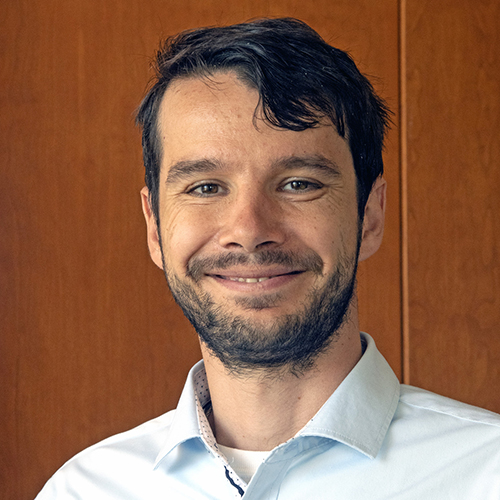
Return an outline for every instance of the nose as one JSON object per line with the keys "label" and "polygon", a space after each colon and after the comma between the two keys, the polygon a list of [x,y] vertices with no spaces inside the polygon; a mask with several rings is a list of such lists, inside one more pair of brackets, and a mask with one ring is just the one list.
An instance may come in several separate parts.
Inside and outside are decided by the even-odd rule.
{"label": "nose", "polygon": [[285,240],[285,233],[282,209],[277,201],[272,199],[272,195],[256,192],[252,190],[246,190],[236,197],[227,207],[224,214],[219,235],[219,243],[223,248],[230,249],[240,248],[249,253],[281,245]]}

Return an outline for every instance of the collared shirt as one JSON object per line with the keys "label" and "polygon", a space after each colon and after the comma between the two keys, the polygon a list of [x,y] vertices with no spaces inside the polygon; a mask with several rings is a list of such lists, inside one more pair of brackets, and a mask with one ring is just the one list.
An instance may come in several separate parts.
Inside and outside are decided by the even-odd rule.
{"label": "collared shirt", "polygon": [[206,417],[206,410],[211,403],[202,361],[192,368],[177,409],[124,433],[109,438],[76,455],[57,472],[40,493],[36,500],[174,500],[178,499],[249,500],[293,499],[378,500],[500,500],[500,415],[470,406],[409,386],[402,386],[367,334],[361,334],[366,348],[361,359],[319,411],[293,438],[275,448],[259,467],[248,485],[237,476],[219,450]]}

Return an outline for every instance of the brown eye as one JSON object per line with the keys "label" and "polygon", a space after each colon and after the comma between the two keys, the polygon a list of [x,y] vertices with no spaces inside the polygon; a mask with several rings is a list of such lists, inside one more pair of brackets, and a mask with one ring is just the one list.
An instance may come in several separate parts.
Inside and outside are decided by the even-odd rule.
{"label": "brown eye", "polygon": [[282,187],[282,191],[290,193],[307,192],[316,190],[321,189],[321,185],[315,182],[310,181],[306,180],[296,179],[288,182]]}
{"label": "brown eye", "polygon": [[207,183],[196,186],[192,189],[191,189],[190,193],[195,195],[202,196],[208,196],[218,194],[220,190],[220,186],[218,184],[212,183]]}
{"label": "brown eye", "polygon": [[215,194],[219,191],[219,187],[217,185],[213,184],[205,184],[201,186],[200,185],[199,189],[202,194]]}
{"label": "brown eye", "polygon": [[304,181],[292,181],[290,184],[291,189],[299,191],[300,190],[305,190],[309,187],[309,183]]}

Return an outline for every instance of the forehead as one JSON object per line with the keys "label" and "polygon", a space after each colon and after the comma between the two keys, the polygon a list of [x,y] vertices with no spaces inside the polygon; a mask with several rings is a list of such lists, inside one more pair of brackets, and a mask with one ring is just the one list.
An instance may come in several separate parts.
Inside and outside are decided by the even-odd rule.
{"label": "forehead", "polygon": [[272,126],[263,116],[258,91],[245,85],[233,72],[215,74],[211,79],[192,77],[175,80],[166,91],[160,107],[158,126],[163,153],[162,164],[162,174],[177,162],[210,159],[215,159],[221,163],[237,163],[241,167],[250,164],[268,165],[282,157],[322,156],[344,166],[347,175],[354,175],[354,171],[351,154],[346,140],[339,136],[334,126],[329,121],[317,127],[298,132]]}

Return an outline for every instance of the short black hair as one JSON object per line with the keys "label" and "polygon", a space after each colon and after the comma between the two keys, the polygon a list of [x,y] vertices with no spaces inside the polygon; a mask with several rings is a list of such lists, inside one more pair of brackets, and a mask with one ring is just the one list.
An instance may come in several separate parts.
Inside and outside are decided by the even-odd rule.
{"label": "short black hair", "polygon": [[162,150],[158,132],[158,114],[164,93],[173,80],[189,77],[209,77],[219,72],[234,71],[245,84],[259,92],[260,102],[265,119],[272,125],[289,130],[300,131],[317,126],[325,117],[331,120],[340,136],[347,138],[353,160],[357,181],[358,211],[362,221],[365,205],[374,182],[383,172],[382,150],[390,113],[384,101],[376,95],[370,82],[361,74],[348,54],[327,44],[315,31],[302,21],[291,18],[261,19],[224,27],[210,27],[185,31],[164,41],[156,54],[154,83],[141,104],[137,114],[137,123],[143,127],[142,143],[146,185],[149,190],[151,208],[158,221],[159,180]]}

